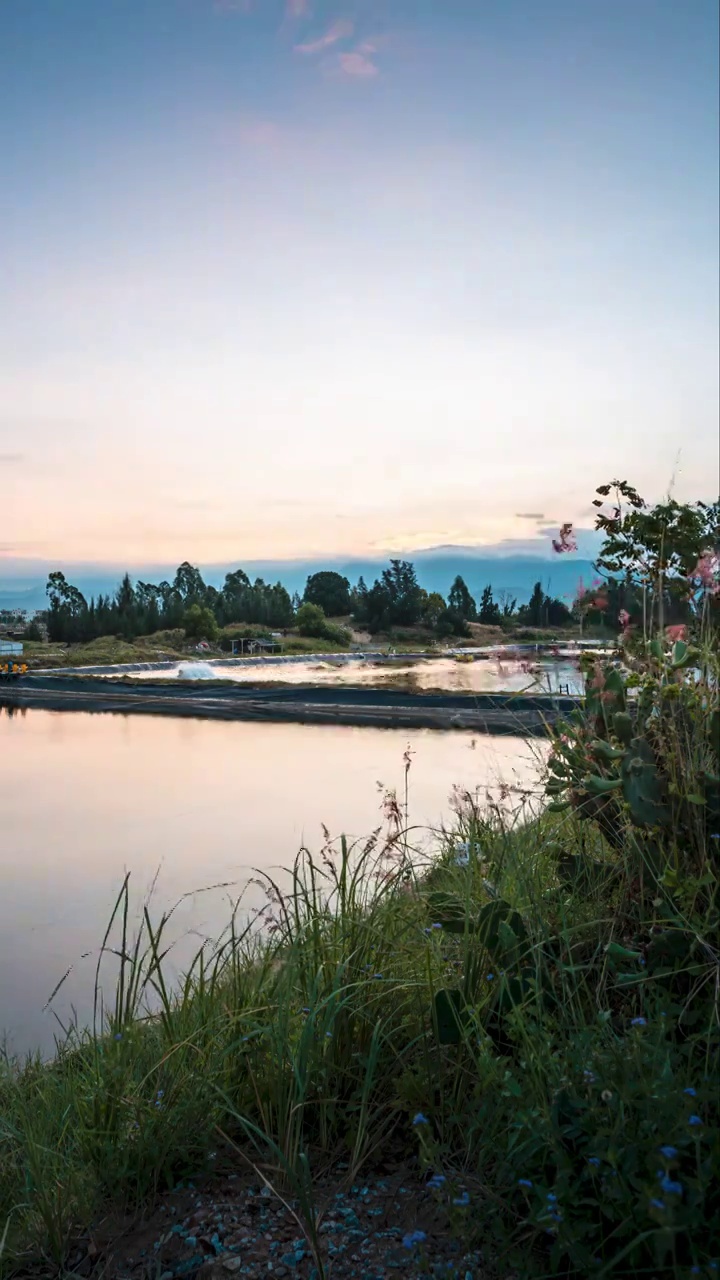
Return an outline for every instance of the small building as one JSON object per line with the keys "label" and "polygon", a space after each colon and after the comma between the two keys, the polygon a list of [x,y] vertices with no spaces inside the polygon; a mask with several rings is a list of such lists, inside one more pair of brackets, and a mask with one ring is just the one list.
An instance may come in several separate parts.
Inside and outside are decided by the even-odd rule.
{"label": "small building", "polygon": [[5,639],[0,639],[0,659],[22,655],[23,651],[23,646],[22,642]]}
{"label": "small building", "polygon": [[264,656],[282,651],[282,644],[276,639],[233,639],[232,644],[232,652],[234,656],[248,655],[253,656]]}

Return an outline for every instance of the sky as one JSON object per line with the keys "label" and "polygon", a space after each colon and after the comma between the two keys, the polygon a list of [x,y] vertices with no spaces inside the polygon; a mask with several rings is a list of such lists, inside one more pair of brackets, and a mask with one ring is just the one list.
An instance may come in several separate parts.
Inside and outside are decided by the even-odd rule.
{"label": "sky", "polygon": [[718,24],[716,0],[153,0],[1,0],[0,16],[0,563],[41,557],[131,563],[366,555],[440,545],[534,548],[554,523],[590,526],[594,486],[619,475],[655,501],[672,485],[680,499],[713,498],[718,472]]}

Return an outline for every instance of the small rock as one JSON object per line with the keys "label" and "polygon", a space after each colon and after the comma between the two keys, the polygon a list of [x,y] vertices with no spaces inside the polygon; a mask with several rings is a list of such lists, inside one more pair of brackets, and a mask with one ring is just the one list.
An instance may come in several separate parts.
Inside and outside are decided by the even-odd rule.
{"label": "small rock", "polygon": [[232,1274],[240,1271],[243,1264],[241,1259],[237,1257],[225,1258],[220,1265],[221,1273]]}

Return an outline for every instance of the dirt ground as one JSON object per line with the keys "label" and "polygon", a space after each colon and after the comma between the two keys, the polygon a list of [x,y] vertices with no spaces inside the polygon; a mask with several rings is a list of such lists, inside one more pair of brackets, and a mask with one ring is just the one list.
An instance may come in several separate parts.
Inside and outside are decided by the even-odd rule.
{"label": "dirt ground", "polygon": [[[418,1180],[418,1172],[397,1166],[349,1184],[342,1168],[313,1188],[318,1214],[314,1241],[303,1223],[297,1200],[275,1193],[254,1174],[230,1172],[205,1185],[190,1182],[163,1196],[151,1214],[138,1222],[102,1222],[93,1233],[75,1243],[66,1274],[101,1280],[228,1280],[232,1277],[270,1277],[274,1280],[383,1280],[387,1277],[443,1277],[447,1280],[490,1280],[479,1251],[466,1249],[453,1238],[457,1234],[467,1235],[468,1215],[472,1214],[472,1199],[464,1188],[453,1188],[449,1195]],[[463,1201],[463,1206],[449,1210],[456,1215],[456,1232],[451,1231],[447,1203],[451,1197]],[[493,1268],[492,1277],[504,1275]]]}

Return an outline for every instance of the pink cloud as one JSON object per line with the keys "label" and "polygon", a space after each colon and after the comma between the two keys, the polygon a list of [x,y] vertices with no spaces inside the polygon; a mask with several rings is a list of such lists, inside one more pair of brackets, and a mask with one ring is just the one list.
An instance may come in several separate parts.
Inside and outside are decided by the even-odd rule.
{"label": "pink cloud", "polygon": [[339,20],[332,24],[325,34],[315,39],[295,46],[295,51],[304,54],[312,54],[320,52],[330,47],[339,41],[353,35],[353,23],[347,20]]}
{"label": "pink cloud", "polygon": [[338,63],[341,70],[344,74],[350,77],[366,79],[376,77],[379,73],[379,68],[368,56],[358,51],[338,54]]}

